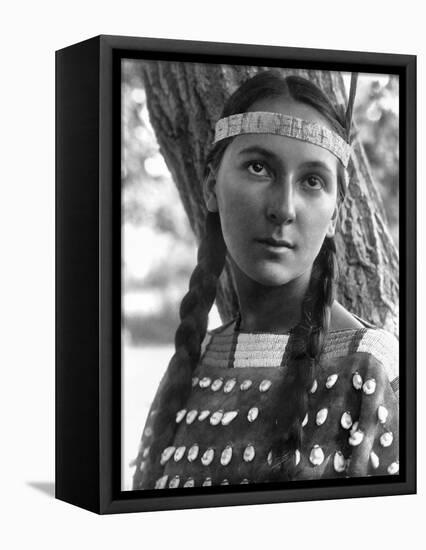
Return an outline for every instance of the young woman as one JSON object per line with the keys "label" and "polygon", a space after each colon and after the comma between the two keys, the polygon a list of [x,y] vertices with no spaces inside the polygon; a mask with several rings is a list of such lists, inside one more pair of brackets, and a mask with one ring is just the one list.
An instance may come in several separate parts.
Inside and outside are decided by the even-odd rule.
{"label": "young woman", "polygon": [[[157,392],[143,434],[134,477],[133,489],[170,488],[388,474],[398,474],[398,448],[397,343],[393,336],[358,319],[334,299],[336,272],[336,252],[334,239],[340,206],[346,194],[353,92],[344,121],[321,90],[309,81],[299,77],[282,77],[277,71],[266,71],[245,82],[229,99],[216,126],[215,143],[206,163],[204,189],[207,211],[205,236],[200,245],[197,264],[190,282],[190,288],[181,305],[181,322],[175,337],[176,351]],[[234,320],[206,335],[207,319],[227,256],[230,263],[239,304],[239,316]]]}

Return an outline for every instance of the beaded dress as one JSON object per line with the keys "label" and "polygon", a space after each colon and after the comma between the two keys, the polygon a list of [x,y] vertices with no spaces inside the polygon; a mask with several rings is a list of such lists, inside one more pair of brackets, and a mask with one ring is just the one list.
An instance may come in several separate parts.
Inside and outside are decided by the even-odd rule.
{"label": "beaded dress", "polygon": [[[234,321],[208,333],[203,343],[201,360],[193,374],[191,394],[184,409],[174,411],[176,429],[174,441],[153,459],[160,469],[153,480],[146,466],[153,438],[152,420],[157,413],[158,393],[154,400],[142,435],[133,482],[133,490],[254,483],[279,481],[283,459],[271,452],[271,441],[277,437],[276,413],[280,400],[279,386],[286,370],[289,336],[284,334],[260,333],[247,333],[237,330]],[[365,327],[328,333],[315,381],[309,393],[307,414],[301,423],[303,433],[301,447],[292,451],[292,479],[296,480],[397,474],[399,470],[399,456],[398,342],[395,337],[381,329]]]}

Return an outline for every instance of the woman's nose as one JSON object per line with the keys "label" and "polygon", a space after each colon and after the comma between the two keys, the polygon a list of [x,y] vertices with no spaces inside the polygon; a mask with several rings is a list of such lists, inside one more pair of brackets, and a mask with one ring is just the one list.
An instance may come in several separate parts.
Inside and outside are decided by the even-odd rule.
{"label": "woman's nose", "polygon": [[267,209],[267,216],[269,220],[278,225],[284,224],[288,224],[294,221],[296,215],[293,187],[287,178],[286,180],[279,183],[277,182],[269,198]]}

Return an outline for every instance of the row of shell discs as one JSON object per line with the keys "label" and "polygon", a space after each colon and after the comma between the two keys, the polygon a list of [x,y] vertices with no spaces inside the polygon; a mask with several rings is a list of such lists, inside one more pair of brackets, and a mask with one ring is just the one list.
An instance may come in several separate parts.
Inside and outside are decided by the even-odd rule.
{"label": "row of shell discs", "polygon": [[[186,446],[182,445],[178,447],[166,447],[161,454],[160,463],[163,467],[172,457],[175,462],[179,462],[184,457],[186,450]],[[223,466],[227,466],[231,461],[234,452],[232,446],[233,445],[227,445],[222,451],[220,457],[220,462]],[[242,456],[244,462],[252,462],[257,453],[253,445],[250,443],[244,448]],[[215,450],[211,447],[207,448],[201,456],[201,462],[205,467],[212,463],[215,455]],[[198,457],[201,448],[196,443],[188,449],[187,456],[188,462],[194,462]]]}
{"label": "row of shell discs", "polygon": [[[173,456],[175,462],[181,461],[186,451],[186,446],[182,446],[175,448],[174,446],[165,448],[162,454],[160,460],[161,465],[165,465]],[[325,457],[324,452],[319,445],[314,445],[311,450],[309,457],[311,464],[315,466],[321,465],[324,461]],[[336,472],[341,472],[345,470],[347,464],[347,460],[340,451],[336,451],[333,458],[333,464]],[[220,457],[220,462],[222,466],[227,466],[231,461],[233,454],[233,449],[231,445],[227,445],[222,451]],[[248,444],[243,451],[242,459],[247,463],[252,462],[256,455],[255,447],[251,444]],[[201,455],[201,462],[205,467],[211,464],[215,455],[215,450],[210,447]],[[188,449],[187,458],[189,462],[195,461],[199,454],[199,446],[195,444]],[[371,459],[373,466],[378,467],[378,456],[372,453]],[[295,464],[297,465],[300,461],[301,455],[299,450],[295,450]],[[271,457],[269,452],[267,461],[270,463]]]}
{"label": "row of shell discs", "polygon": [[[352,384],[355,389],[358,390],[362,389],[366,395],[370,395],[374,393],[376,389],[376,382],[374,378],[369,378],[364,382],[361,376],[358,372],[355,372],[352,377]],[[332,374],[328,376],[324,386],[328,389],[331,389],[336,383],[338,378],[338,374]],[[314,380],[313,384],[310,390],[310,393],[315,393],[318,387],[317,380]]]}
{"label": "row of shell discs", "polygon": [[[206,410],[199,411],[196,409],[186,410],[188,409],[181,409],[176,414],[176,423],[180,423],[186,416],[186,423],[189,425],[193,423],[198,416],[198,421],[203,421],[210,415],[210,424],[213,426],[219,425],[228,426],[238,415],[240,411],[234,410],[225,412],[221,409],[213,412]],[[259,415],[259,407],[251,407],[247,413],[247,420],[252,423]]]}
{"label": "row of shell discs", "polygon": [[[173,488],[177,488],[180,486],[184,488],[188,488],[195,487],[195,482],[194,478],[188,477],[181,485],[181,479],[179,475],[176,475],[169,480],[169,475],[164,475],[158,479],[155,484],[155,489]],[[206,477],[201,484],[202,487],[212,486],[212,477]],[[230,484],[228,479],[225,478],[218,484],[223,485],[228,485]],[[247,478],[243,478],[240,482],[240,484],[248,484],[249,480]]]}
{"label": "row of shell discs", "polygon": [[[223,378],[218,378],[213,380],[209,377],[206,376],[200,379],[197,376],[192,379],[192,387],[198,386],[203,389],[210,387],[211,390],[215,392],[220,390],[223,386],[224,393],[229,393],[233,390],[237,383],[236,378],[231,378],[224,382]],[[259,383],[258,390],[263,393],[268,391],[272,384],[271,380],[265,379]],[[247,391],[251,387],[253,383],[251,379],[247,379],[240,383],[240,391]]]}

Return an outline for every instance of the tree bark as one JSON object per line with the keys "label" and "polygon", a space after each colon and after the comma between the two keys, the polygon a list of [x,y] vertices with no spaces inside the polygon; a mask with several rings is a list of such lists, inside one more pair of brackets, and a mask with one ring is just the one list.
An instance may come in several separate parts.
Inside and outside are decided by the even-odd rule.
{"label": "tree bark", "polygon": [[[196,237],[201,238],[206,212],[202,191],[202,182],[204,161],[213,139],[214,125],[220,116],[223,105],[229,95],[247,78],[266,68],[258,67],[155,61],[146,61],[141,64],[151,122],[155,130],[161,151],[169,168]],[[398,253],[387,228],[382,202],[372,177],[363,147],[355,138],[353,148],[352,160],[349,166],[350,184],[346,198],[340,212],[340,227],[337,234],[338,261],[340,270],[338,289],[338,299],[348,309],[379,327],[383,327],[398,336],[399,292],[399,262]],[[347,99],[342,76],[340,72],[280,69],[284,75],[295,74],[312,79],[336,105],[346,105]],[[236,314],[237,301],[228,264],[221,278],[217,299],[218,309],[224,322]]]}

